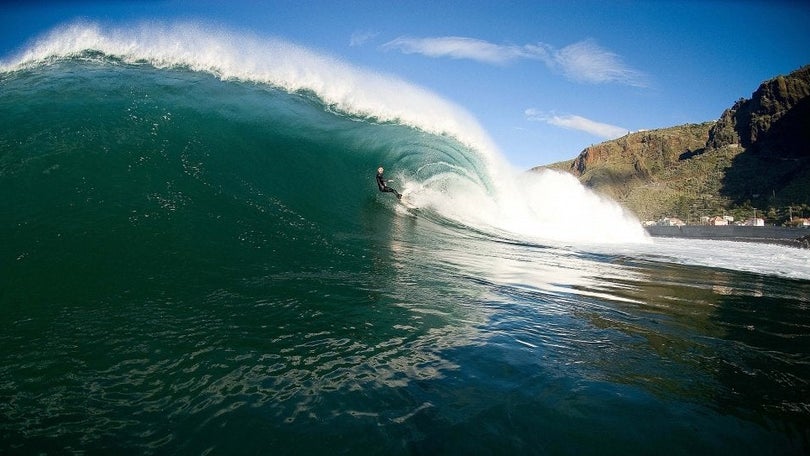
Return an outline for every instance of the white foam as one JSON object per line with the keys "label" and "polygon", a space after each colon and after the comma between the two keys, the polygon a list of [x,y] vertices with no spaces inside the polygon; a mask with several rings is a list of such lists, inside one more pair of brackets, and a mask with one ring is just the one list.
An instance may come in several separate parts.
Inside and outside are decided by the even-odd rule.
{"label": "white foam", "polygon": [[501,175],[507,178],[494,182],[498,191],[488,191],[474,179],[448,165],[446,172],[434,174],[425,182],[406,182],[405,188],[410,200],[420,207],[432,209],[443,216],[459,221],[466,225],[534,243],[545,243],[549,242],[605,244],[618,243],[649,243],[650,239],[638,220],[616,202],[600,196],[584,187],[572,174],[549,170],[538,172],[519,172],[503,167]]}
{"label": "white foam", "polygon": [[614,253],[623,253],[636,257],[647,257],[654,260],[661,260],[680,264],[701,266],[785,277],[796,279],[810,280],[810,251],[800,248],[762,243],[755,243],[715,240],[668,238],[653,238],[653,242],[646,245],[611,246],[608,250]]}

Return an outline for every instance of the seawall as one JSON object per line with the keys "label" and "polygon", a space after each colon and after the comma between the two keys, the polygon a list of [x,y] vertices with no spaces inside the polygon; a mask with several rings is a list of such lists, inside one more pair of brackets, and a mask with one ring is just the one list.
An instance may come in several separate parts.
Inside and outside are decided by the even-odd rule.
{"label": "seawall", "polygon": [[806,248],[810,248],[810,228],[799,228],[772,226],[757,227],[753,226],[695,226],[689,225],[680,227],[676,226],[651,226],[645,227],[650,235],[656,237],[669,237],[690,238],[750,242],[771,243]]}

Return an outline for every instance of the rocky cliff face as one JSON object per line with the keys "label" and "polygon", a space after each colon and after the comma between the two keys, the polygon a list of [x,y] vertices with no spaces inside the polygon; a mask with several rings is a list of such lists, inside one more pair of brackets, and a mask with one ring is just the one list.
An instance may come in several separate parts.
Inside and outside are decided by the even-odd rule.
{"label": "rocky cliff face", "polygon": [[712,123],[703,123],[640,132],[629,134],[621,138],[592,146],[584,149],[571,165],[569,171],[580,178],[595,166],[605,166],[612,165],[624,168],[629,166],[643,177],[675,163],[705,146]]}
{"label": "rocky cliff face", "polygon": [[762,84],[752,95],[751,99],[741,99],[732,107],[725,111],[710,132],[706,148],[715,149],[730,145],[737,144],[747,149],[757,145],[756,150],[784,157],[808,155],[808,143],[799,139],[807,139],[810,131],[810,123],[807,116],[810,93],[810,66],[806,66],[786,76],[779,76]]}

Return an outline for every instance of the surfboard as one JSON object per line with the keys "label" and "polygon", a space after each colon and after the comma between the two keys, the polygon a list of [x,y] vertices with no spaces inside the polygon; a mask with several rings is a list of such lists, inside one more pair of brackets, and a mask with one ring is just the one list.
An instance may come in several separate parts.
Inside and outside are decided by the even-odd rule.
{"label": "surfboard", "polygon": [[416,206],[403,194],[401,198],[398,199],[399,203],[406,207],[407,208],[413,210],[418,209],[418,207]]}

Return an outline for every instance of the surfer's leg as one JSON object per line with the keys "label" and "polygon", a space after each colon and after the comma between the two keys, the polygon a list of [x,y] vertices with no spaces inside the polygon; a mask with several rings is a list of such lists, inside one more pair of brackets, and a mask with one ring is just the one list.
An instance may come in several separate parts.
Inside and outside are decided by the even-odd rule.
{"label": "surfer's leg", "polygon": [[385,191],[394,193],[398,199],[402,199],[401,198],[402,195],[398,193],[395,189],[386,186]]}

